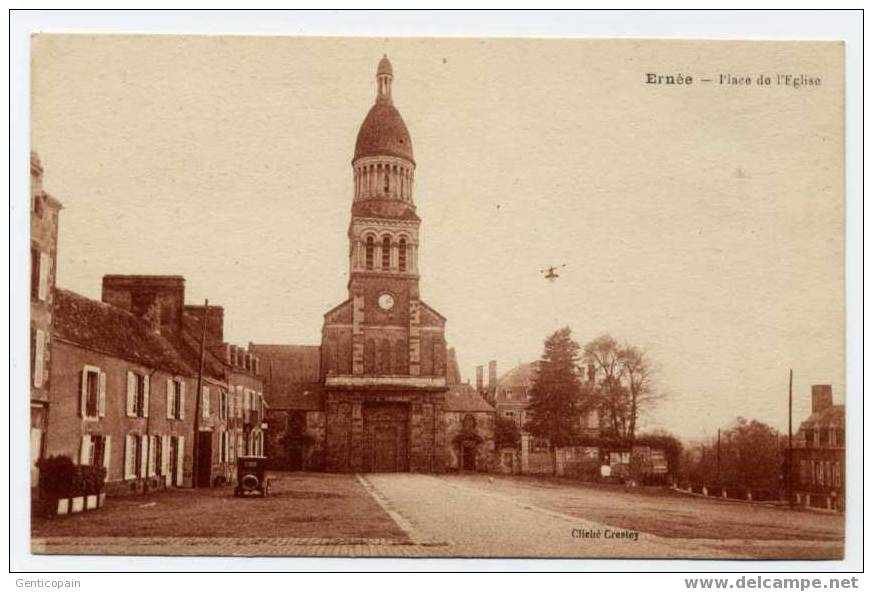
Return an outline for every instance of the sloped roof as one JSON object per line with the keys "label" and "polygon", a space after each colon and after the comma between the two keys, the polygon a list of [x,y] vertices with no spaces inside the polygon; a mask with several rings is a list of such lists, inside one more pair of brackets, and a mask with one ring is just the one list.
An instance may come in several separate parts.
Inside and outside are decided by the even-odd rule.
{"label": "sloped roof", "polygon": [[320,346],[297,345],[260,344],[249,343],[249,350],[262,359],[262,373],[265,377],[266,387],[265,397],[270,409],[295,409],[318,410],[323,408],[320,384]]}
{"label": "sloped roof", "polygon": [[474,387],[467,383],[455,385],[448,390],[445,396],[446,405],[445,410],[449,412],[495,412],[494,408],[478,394]]}
{"label": "sloped roof", "polygon": [[124,310],[64,289],[56,289],[54,301],[54,319],[53,332],[56,337],[99,352],[176,374],[193,375],[193,371],[168,340],[154,331],[147,322]]}
{"label": "sloped roof", "polygon": [[499,403],[508,402],[518,402],[526,400],[526,396],[532,385],[536,372],[537,362],[520,364],[504,374],[498,379],[495,394],[495,402]]}
{"label": "sloped roof", "polygon": [[832,405],[824,409],[822,409],[812,414],[805,420],[801,423],[800,430],[824,427],[845,427],[845,405]]}

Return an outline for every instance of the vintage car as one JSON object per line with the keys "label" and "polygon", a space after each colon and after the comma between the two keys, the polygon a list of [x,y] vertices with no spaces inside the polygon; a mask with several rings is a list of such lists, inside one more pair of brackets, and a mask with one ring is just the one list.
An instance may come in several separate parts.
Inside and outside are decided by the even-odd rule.
{"label": "vintage car", "polygon": [[237,458],[237,485],[233,494],[238,497],[256,494],[265,497],[269,494],[270,480],[267,474],[266,468],[268,458],[260,456],[241,456]]}

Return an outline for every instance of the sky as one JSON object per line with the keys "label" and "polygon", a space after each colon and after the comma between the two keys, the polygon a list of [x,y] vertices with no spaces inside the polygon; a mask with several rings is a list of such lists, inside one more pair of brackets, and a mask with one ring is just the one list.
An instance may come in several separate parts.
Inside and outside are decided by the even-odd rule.
{"label": "sky", "polygon": [[[32,145],[45,165],[45,188],[62,202],[57,285],[99,299],[101,277],[111,273],[184,275],[188,303],[211,302],[225,306],[225,336],[232,342],[319,344],[323,314],[346,298],[348,227],[353,188],[351,162],[357,130],[375,98],[375,65],[386,52],[394,66],[393,98],[411,133],[417,167],[414,199],[421,219],[420,260],[422,299],[447,317],[447,341],[456,349],[464,378],[473,379],[475,366],[497,359],[499,373],[540,357],[545,336],[566,324],[581,344],[605,333],[645,349],[657,369],[657,385],[666,397],[644,417],[643,429],[664,428],[686,438],[709,437],[741,415],[787,429],[788,368],[794,368],[795,422],[808,415],[810,385],[828,382],[843,402],[844,374],[842,49],[836,43],[732,42],[610,40],[417,39],[40,35],[32,43]],[[816,88],[646,85],[645,73],[680,73],[717,79],[719,74],[807,74],[823,78]],[[552,283],[540,271],[550,265],[565,265]]]}

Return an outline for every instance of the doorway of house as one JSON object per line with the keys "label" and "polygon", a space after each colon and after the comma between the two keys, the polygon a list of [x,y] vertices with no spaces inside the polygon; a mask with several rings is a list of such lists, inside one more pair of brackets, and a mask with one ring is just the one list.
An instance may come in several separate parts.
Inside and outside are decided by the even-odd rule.
{"label": "doorway of house", "polygon": [[211,478],[212,472],[212,432],[206,431],[198,432],[197,451],[198,456],[197,487],[209,487],[212,482]]}
{"label": "doorway of house", "polygon": [[465,440],[461,446],[461,463],[463,471],[476,472],[476,451],[477,447],[475,442],[471,440]]}

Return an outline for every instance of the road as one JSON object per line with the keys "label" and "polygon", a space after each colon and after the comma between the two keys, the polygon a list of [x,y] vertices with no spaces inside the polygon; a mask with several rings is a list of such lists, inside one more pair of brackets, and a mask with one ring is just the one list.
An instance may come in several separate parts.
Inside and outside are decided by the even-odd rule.
{"label": "road", "polygon": [[[674,558],[784,558],[837,557],[842,554],[842,540],[825,540],[808,537],[792,539],[783,534],[773,539],[762,538],[760,534],[746,538],[706,538],[708,514],[730,513],[718,519],[737,523],[737,514],[761,511],[745,504],[730,505],[726,502],[702,500],[704,504],[697,507],[690,500],[684,503],[699,514],[698,536],[693,537],[663,536],[635,529],[627,520],[594,521],[585,517],[585,512],[563,510],[577,507],[587,497],[618,506],[626,501],[621,498],[634,495],[594,488],[572,483],[545,489],[546,494],[532,495],[524,489],[529,482],[497,477],[440,477],[412,474],[362,476],[364,484],[413,541],[429,549],[433,556],[475,557]],[[773,515],[770,519],[784,524],[788,513],[777,509],[768,509]],[[644,497],[636,496],[639,503],[654,503]],[[662,507],[671,498],[664,496]],[[756,521],[768,520],[758,515]]]}

